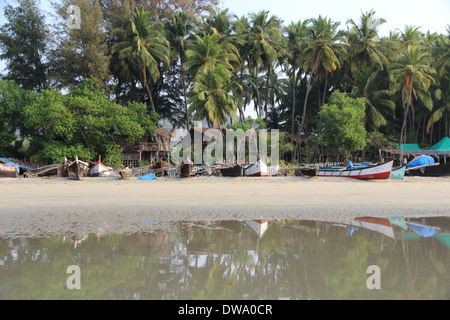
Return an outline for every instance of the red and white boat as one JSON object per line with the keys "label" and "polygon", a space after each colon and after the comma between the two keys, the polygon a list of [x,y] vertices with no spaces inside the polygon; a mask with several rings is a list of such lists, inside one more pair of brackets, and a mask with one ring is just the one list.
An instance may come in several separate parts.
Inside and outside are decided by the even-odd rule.
{"label": "red and white boat", "polygon": [[358,179],[364,180],[375,179],[388,179],[390,176],[393,164],[393,161],[389,161],[381,164],[362,167],[350,168],[321,168],[316,171],[316,176],[321,177],[342,177]]}
{"label": "red and white boat", "polygon": [[267,176],[267,166],[263,161],[259,160],[257,162],[250,165],[246,167],[244,167],[243,174],[245,176],[251,177],[262,176]]}
{"label": "red and white boat", "polygon": [[0,177],[6,177],[17,178],[18,176],[18,174],[16,166],[3,164],[0,163]]}

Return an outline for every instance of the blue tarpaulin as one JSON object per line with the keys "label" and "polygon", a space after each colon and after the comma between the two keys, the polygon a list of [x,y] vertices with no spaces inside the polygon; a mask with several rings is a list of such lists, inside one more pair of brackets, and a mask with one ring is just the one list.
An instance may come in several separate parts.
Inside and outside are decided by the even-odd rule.
{"label": "blue tarpaulin", "polygon": [[436,235],[436,233],[437,229],[434,227],[424,226],[418,225],[414,225],[410,224],[409,227],[420,235],[424,237],[431,237]]}
{"label": "blue tarpaulin", "polygon": [[354,166],[354,165],[350,160],[347,165],[347,169],[353,169],[357,168],[370,167],[370,165],[365,163],[359,164],[358,166]]}
{"label": "blue tarpaulin", "polygon": [[8,162],[14,163],[14,165],[19,166],[17,167],[21,168],[25,170],[34,171],[37,169],[24,165],[25,164],[17,164],[9,160],[12,160],[9,158],[1,158],[0,156],[0,161],[5,162],[5,163]]}
{"label": "blue tarpaulin", "polygon": [[148,174],[143,176],[139,176],[138,179],[139,180],[154,180],[158,178],[152,173],[150,173]]}
{"label": "blue tarpaulin", "polygon": [[435,164],[435,161],[433,157],[426,155],[422,155],[416,158],[407,165],[407,168],[412,168],[427,165]]}
{"label": "blue tarpaulin", "polygon": [[6,165],[11,166],[15,166],[16,168],[16,170],[18,174],[20,173],[20,169],[18,165],[13,162],[6,162]]}

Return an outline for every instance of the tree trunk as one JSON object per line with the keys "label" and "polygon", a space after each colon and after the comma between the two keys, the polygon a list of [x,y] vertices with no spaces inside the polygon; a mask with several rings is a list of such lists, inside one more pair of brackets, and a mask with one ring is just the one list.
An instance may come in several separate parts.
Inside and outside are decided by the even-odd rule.
{"label": "tree trunk", "polygon": [[425,136],[425,131],[427,122],[426,119],[427,119],[425,115],[424,120],[424,125],[422,129],[422,139],[421,144],[425,143],[424,142]]}
{"label": "tree trunk", "polygon": [[321,111],[321,107],[325,104],[325,100],[327,91],[328,77],[328,73],[329,72],[325,71],[325,81],[323,94],[321,103],[319,111]]}
{"label": "tree trunk", "polygon": [[[298,136],[299,134],[299,141],[301,138],[301,133],[303,128],[306,115],[306,110],[309,93],[310,92],[312,79],[317,69],[317,68],[319,61],[320,54],[318,52],[311,72],[310,77],[308,80],[307,89],[305,98],[304,102],[303,111],[301,122],[299,127],[299,131]],[[300,141],[299,154],[299,161],[301,164],[301,143]]]}
{"label": "tree trunk", "polygon": [[148,94],[152,109],[153,112],[156,112],[151,91],[146,81],[144,82],[147,93]]}
{"label": "tree trunk", "polygon": [[407,117],[409,110],[410,106],[408,102],[406,109],[404,109],[404,117],[401,130],[400,141],[400,146],[406,142],[406,129]]}
{"label": "tree trunk", "polygon": [[186,122],[187,130],[189,133],[190,129],[189,116],[188,110],[187,97],[186,82],[185,80],[183,68],[184,62],[182,50],[181,49],[179,55],[180,53],[181,70],[180,75],[182,79],[183,84],[184,96],[185,107],[186,115]]}
{"label": "tree trunk", "polygon": [[269,85],[270,77],[271,67],[269,66],[267,74],[266,87],[266,91],[265,104],[264,109],[265,107],[265,119],[266,129],[267,127],[267,116],[268,110],[269,92]]}
{"label": "tree trunk", "polygon": [[156,112],[150,88],[149,87],[147,81],[146,70],[145,65],[141,62],[140,61],[142,75],[143,77],[143,81],[142,81],[148,95],[150,103],[151,106],[153,111]]}
{"label": "tree trunk", "polygon": [[430,133],[430,137],[429,141],[430,139],[429,143],[431,147],[433,145],[432,141],[433,143],[433,134],[434,124],[431,128]]}
{"label": "tree trunk", "polygon": [[189,133],[190,129],[189,116],[188,110],[187,99],[186,86],[186,82],[183,76],[183,80],[184,98],[185,102],[186,120],[187,130]]}
{"label": "tree trunk", "polygon": [[[146,81],[145,80],[145,85],[147,93],[149,96],[150,104],[151,102],[152,111],[156,113],[156,112],[152,96],[150,89]],[[156,127],[159,128],[159,124],[157,120],[156,123]]]}
{"label": "tree trunk", "polygon": [[295,120],[294,122],[295,117],[296,99],[296,74],[295,69],[294,67],[293,74],[293,93],[292,91],[293,98],[292,115],[291,130],[291,134],[294,135],[294,130]]}
{"label": "tree trunk", "polygon": [[[329,72],[325,71],[325,81],[324,88],[322,96],[322,101],[320,98],[320,93],[319,96],[319,112],[321,111],[323,106],[325,103],[326,94],[327,90],[328,77],[328,73]],[[318,145],[319,143],[318,149],[320,149],[320,153],[323,154],[324,151],[322,139],[321,138],[320,139],[323,128],[322,127],[322,116],[320,116],[319,120],[318,135],[319,133]]]}
{"label": "tree trunk", "polygon": [[[240,93],[240,97],[243,104],[244,103],[244,99],[243,95],[244,93],[243,76],[243,67],[242,65],[240,72],[240,84],[242,87],[242,89]],[[240,121],[241,123],[245,123],[245,117],[243,109],[242,111],[242,106],[239,106],[240,117]]]}
{"label": "tree trunk", "polygon": [[448,112],[445,112],[445,136],[448,137],[449,133],[450,129],[449,131],[450,128],[448,124]]}
{"label": "tree trunk", "polygon": [[403,145],[406,141],[406,127],[407,117],[409,110],[410,106],[409,99],[408,102],[407,107],[405,111],[404,118],[402,126],[400,138],[400,142],[399,146],[401,150],[400,161],[400,165],[402,165],[403,161],[403,150],[402,143]]}
{"label": "tree trunk", "polygon": [[239,117],[239,121],[240,123],[244,123],[245,121],[245,117],[244,112],[241,106],[238,106],[240,116]]}
{"label": "tree trunk", "polygon": [[260,95],[259,89],[258,72],[258,66],[256,66],[255,69],[255,83],[257,96],[257,100],[259,117],[262,117],[262,111]]}

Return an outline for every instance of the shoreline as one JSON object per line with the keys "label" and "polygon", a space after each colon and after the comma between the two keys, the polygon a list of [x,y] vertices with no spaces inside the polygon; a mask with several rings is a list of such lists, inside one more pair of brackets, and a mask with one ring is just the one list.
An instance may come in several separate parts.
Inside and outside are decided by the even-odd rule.
{"label": "shoreline", "polygon": [[97,233],[100,227],[103,231],[129,233],[145,231],[150,225],[144,221],[199,221],[264,219],[269,220],[299,219],[317,221],[335,219],[346,219],[365,216],[387,217],[394,216],[416,217],[429,216],[450,216],[449,178],[406,177],[403,181],[394,179],[366,181],[344,178],[309,178],[289,177],[240,177],[234,178],[218,177],[163,178],[151,181],[141,181],[136,178],[121,180],[114,178],[86,178],[82,181],[60,178],[0,179],[0,234],[41,234],[66,232],[72,229],[79,229],[89,233]]}

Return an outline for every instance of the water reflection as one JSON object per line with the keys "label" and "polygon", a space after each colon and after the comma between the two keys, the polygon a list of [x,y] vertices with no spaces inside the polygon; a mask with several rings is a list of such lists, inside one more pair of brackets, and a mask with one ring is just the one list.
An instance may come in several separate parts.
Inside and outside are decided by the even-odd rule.
{"label": "water reflection", "polygon": [[[69,234],[48,237],[12,239],[4,238],[0,240],[0,299],[250,299],[450,299],[450,217],[407,218],[397,217],[392,218],[359,218],[348,220],[318,221],[296,220],[270,221],[263,220],[245,221],[204,221],[163,223],[142,221],[156,226],[152,232],[127,235],[113,234]],[[78,265],[81,271],[81,290],[68,290],[66,268],[71,265]],[[375,264],[381,269],[381,290],[367,289],[367,267]]]}

